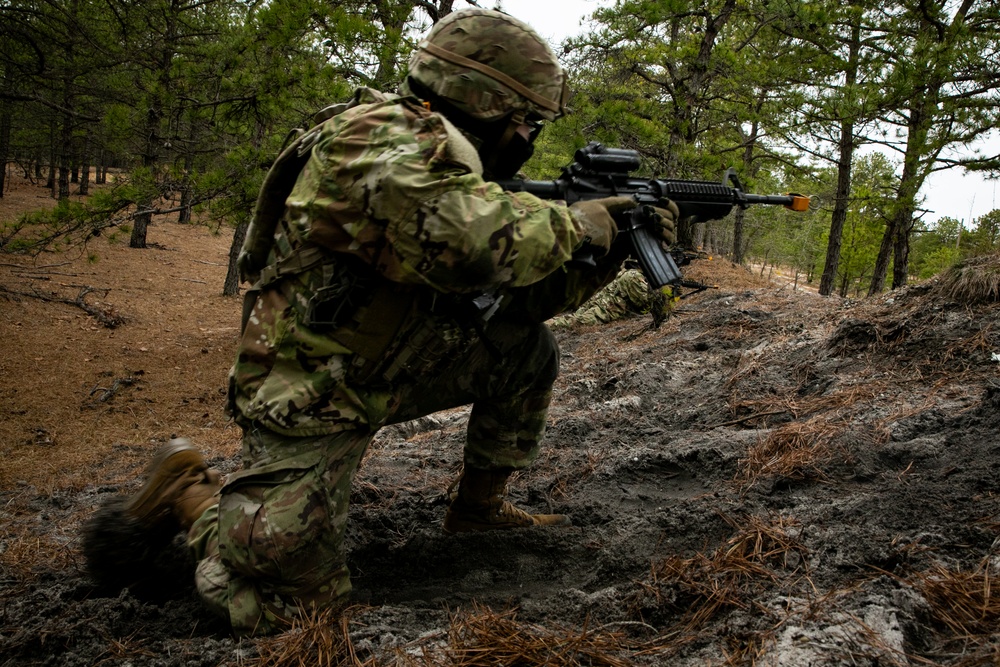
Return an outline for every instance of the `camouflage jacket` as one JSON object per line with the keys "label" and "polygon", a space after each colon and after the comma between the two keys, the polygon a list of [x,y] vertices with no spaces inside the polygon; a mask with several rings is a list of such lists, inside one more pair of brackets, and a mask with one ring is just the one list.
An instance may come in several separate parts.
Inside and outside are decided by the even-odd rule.
{"label": "camouflage jacket", "polygon": [[[265,286],[250,313],[230,376],[229,408],[239,423],[257,422],[275,432],[297,436],[321,435],[349,428],[381,425],[391,399],[391,378],[381,374],[401,352],[400,341],[432,329],[438,357],[452,356],[475,341],[477,333],[446,309],[434,309],[434,303],[491,293],[504,305],[496,317],[523,318],[539,322],[580,304],[616,274],[618,264],[608,263],[600,270],[583,273],[563,268],[582,237],[565,203],[544,201],[526,193],[510,193],[483,179],[475,148],[440,115],[427,110],[414,98],[400,98],[361,88],[356,96],[361,103],[326,121],[289,198],[275,236],[270,261],[279,262],[306,248],[320,249],[325,261]],[[380,351],[379,372],[362,381],[354,371],[365,336],[356,331],[373,296],[380,291],[391,295],[393,306],[378,313],[405,315],[384,328],[398,332]],[[347,327],[316,326],[307,315],[311,301],[332,283],[334,271],[346,265],[361,279],[347,290],[354,318]],[[411,379],[434,369],[404,367]],[[380,323],[369,317],[365,326],[379,334]]]}

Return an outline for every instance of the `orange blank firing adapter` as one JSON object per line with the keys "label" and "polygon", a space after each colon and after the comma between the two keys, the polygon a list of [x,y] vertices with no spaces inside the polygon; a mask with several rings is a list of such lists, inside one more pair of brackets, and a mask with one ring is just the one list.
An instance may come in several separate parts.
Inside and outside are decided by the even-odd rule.
{"label": "orange blank firing adapter", "polygon": [[785,207],[791,210],[801,212],[810,210],[810,197],[805,196],[795,193],[787,193],[792,199],[790,204],[785,205]]}

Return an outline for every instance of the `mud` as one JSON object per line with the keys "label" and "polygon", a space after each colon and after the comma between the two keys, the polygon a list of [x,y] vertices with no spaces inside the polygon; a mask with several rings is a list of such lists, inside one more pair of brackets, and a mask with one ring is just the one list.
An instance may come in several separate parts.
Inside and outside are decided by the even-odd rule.
{"label": "mud", "polygon": [[[996,303],[970,308],[946,301],[928,284],[862,302],[838,301],[769,286],[719,288],[682,302],[672,318],[655,332],[641,319],[560,332],[562,367],[542,458],[512,481],[511,498],[526,509],[569,513],[572,527],[447,536],[441,530],[448,486],[458,473],[466,410],[456,410],[383,430],[366,456],[355,484],[348,536],[355,592],[348,631],[358,662],[402,665],[444,645],[455,614],[510,610],[527,626],[616,634],[621,664],[720,665],[996,665],[1000,651],[995,592],[958,587],[966,574],[982,585],[997,573],[1000,518],[1000,364],[990,359],[1000,348]],[[197,602],[180,543],[168,547],[163,585],[112,592],[98,589],[84,576],[79,554],[79,522],[108,498],[135,488],[133,482],[101,483],[94,481],[75,490],[46,490],[31,484],[4,490],[0,510],[65,543],[67,561],[5,572],[0,583],[0,665],[239,665],[257,662],[261,643],[236,639]],[[569,653],[548,664],[600,664]],[[233,471],[239,460],[218,456],[212,463]],[[949,602],[974,606],[969,616],[949,608]]]}

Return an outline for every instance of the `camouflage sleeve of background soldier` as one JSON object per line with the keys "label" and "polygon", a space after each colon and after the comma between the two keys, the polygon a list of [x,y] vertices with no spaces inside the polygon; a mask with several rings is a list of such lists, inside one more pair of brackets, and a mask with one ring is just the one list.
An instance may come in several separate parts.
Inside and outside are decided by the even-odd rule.
{"label": "camouflage sleeve of background soldier", "polygon": [[641,271],[630,269],[620,273],[616,278],[587,301],[584,307],[572,313],[556,318],[550,322],[550,326],[557,328],[576,324],[589,325],[609,322],[621,319],[630,314],[645,314],[656,308],[664,308],[669,301],[665,295],[650,289]]}
{"label": "camouflage sleeve of background soldier", "polygon": [[384,276],[396,282],[429,285],[443,292],[469,292],[500,287],[531,285],[566,263],[582,238],[564,203],[544,201],[526,193],[506,193],[497,184],[484,182],[467,160],[462,160],[461,137],[455,137],[438,115],[395,102],[360,106],[331,120],[315,153],[322,156],[322,163],[304,172],[292,195],[309,201],[310,222],[317,226],[324,218],[352,236],[343,249],[323,241],[323,233],[312,233],[312,241],[362,256]]}
{"label": "camouflage sleeve of background soldier", "polygon": [[542,280],[530,286],[510,290],[500,305],[505,318],[538,323],[546,321],[555,316],[578,308],[602,290],[619,273],[621,258],[609,257],[599,260],[597,267],[592,269],[581,269],[568,265],[554,272]]}

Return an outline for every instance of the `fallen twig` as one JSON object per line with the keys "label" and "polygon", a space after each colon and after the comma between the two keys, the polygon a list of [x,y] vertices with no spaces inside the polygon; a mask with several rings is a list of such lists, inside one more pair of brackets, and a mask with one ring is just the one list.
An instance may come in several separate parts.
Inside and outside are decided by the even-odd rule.
{"label": "fallen twig", "polygon": [[56,303],[61,303],[78,307],[91,316],[107,328],[115,328],[125,323],[126,319],[122,316],[114,313],[112,309],[102,309],[86,303],[85,298],[90,292],[104,291],[106,296],[108,289],[101,290],[88,286],[82,287],[80,292],[75,299],[69,299],[62,297],[45,295],[38,292],[23,292],[0,286],[0,293],[36,299],[47,302]]}
{"label": "fallen twig", "polygon": [[94,401],[94,405],[108,401],[123,387],[131,386],[139,382],[140,378],[132,376],[124,378],[119,378],[115,379],[111,386],[107,388],[96,386],[90,391],[89,396],[92,396],[99,391],[103,393]]}

